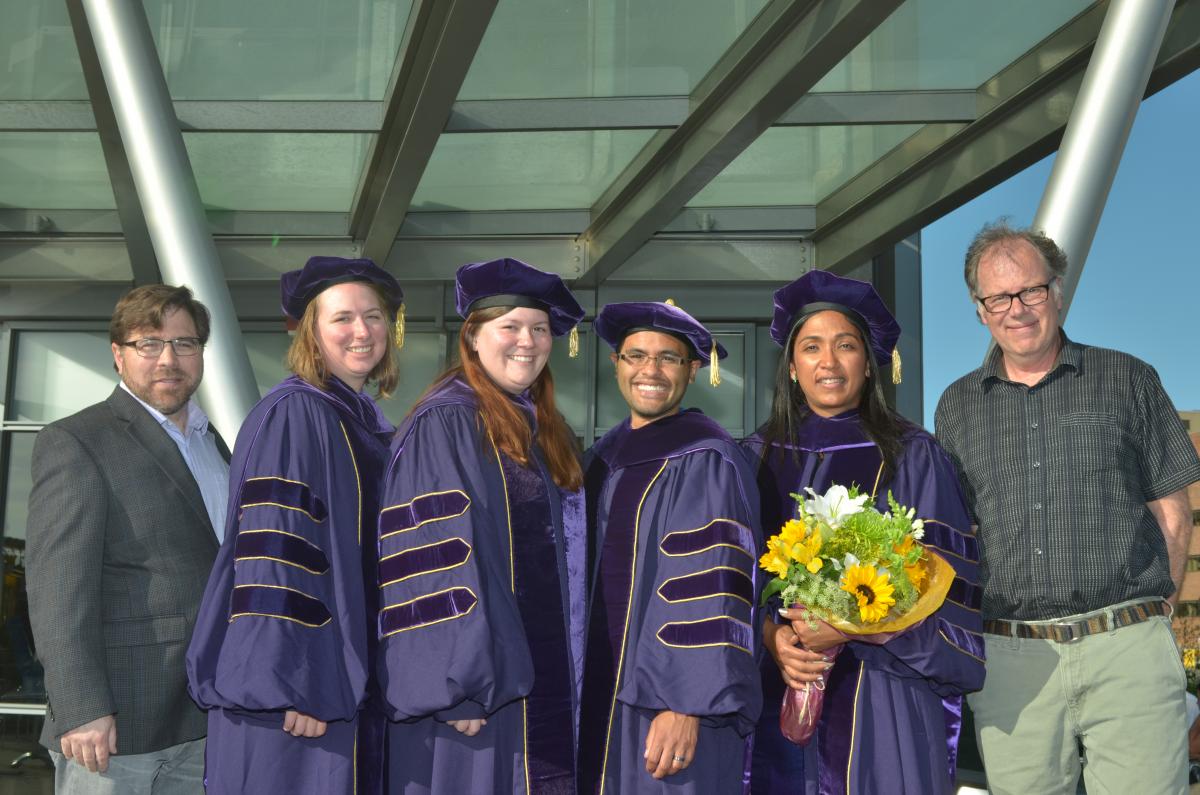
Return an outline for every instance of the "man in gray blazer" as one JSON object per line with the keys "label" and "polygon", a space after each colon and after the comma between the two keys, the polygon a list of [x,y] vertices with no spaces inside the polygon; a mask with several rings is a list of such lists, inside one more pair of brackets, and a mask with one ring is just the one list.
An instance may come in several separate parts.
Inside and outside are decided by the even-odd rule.
{"label": "man in gray blazer", "polygon": [[38,655],[44,667],[48,704],[42,740],[56,764],[56,793],[202,793],[205,716],[188,697],[184,657],[224,523],[229,453],[191,397],[203,375],[203,348],[209,333],[209,314],[185,286],[151,285],[134,289],[118,303],[110,325],[111,350],[121,382],[108,399],[46,427],[37,437],[32,460],[33,487],[29,502],[27,572],[31,620]]}

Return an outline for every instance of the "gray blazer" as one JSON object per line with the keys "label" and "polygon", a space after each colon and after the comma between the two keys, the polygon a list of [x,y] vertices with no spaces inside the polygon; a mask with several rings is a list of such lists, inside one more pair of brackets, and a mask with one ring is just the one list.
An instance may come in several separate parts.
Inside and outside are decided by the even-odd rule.
{"label": "gray blazer", "polygon": [[[36,438],[32,461],[33,486],[29,502],[26,569],[31,621],[38,656],[44,667],[48,706],[41,743],[59,751],[61,734],[106,714],[116,714],[118,753],[139,754],[158,750],[206,735],[206,717],[188,697],[184,657],[218,544],[198,487],[174,441],[133,397],[118,386],[107,400],[47,426]],[[229,451],[218,436],[217,447],[228,461]]]}

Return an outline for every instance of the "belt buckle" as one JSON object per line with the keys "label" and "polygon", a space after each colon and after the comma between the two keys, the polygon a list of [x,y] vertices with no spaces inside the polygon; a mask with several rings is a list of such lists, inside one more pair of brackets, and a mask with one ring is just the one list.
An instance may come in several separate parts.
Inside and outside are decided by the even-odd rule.
{"label": "belt buckle", "polygon": [[1079,641],[1084,637],[1083,633],[1079,632],[1079,622],[1056,622],[1051,625],[1064,631],[1068,637],[1062,639],[1054,638],[1058,643],[1071,643]]}

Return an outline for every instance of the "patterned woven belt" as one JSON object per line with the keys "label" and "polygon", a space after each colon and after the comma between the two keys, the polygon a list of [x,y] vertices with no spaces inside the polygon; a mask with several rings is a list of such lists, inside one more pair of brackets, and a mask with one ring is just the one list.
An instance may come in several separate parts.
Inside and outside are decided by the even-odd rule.
{"label": "patterned woven belt", "polygon": [[1110,625],[1109,618],[1110,610],[1096,611],[1069,622],[1048,622],[1032,623],[1001,620],[984,620],[985,633],[1011,637],[1050,640],[1061,643],[1070,642],[1090,635],[1101,634],[1108,631],[1143,622],[1153,617],[1170,615],[1170,610],[1165,601],[1157,599],[1123,606],[1111,610],[1112,620]]}

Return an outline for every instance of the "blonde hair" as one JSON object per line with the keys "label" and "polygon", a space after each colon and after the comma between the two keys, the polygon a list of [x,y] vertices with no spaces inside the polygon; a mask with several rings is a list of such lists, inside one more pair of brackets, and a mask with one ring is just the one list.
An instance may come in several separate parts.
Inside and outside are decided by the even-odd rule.
{"label": "blonde hair", "polygon": [[[288,370],[307,382],[323,390],[328,388],[328,379],[330,374],[321,351],[316,327],[321,293],[306,306],[286,355],[286,365]],[[386,333],[385,354],[367,376],[367,382],[376,382],[378,398],[389,398],[399,382],[399,371],[396,361],[396,348],[392,333]],[[360,282],[371,288],[380,305],[391,321],[393,313],[386,310],[388,302],[382,290],[372,282]]]}

